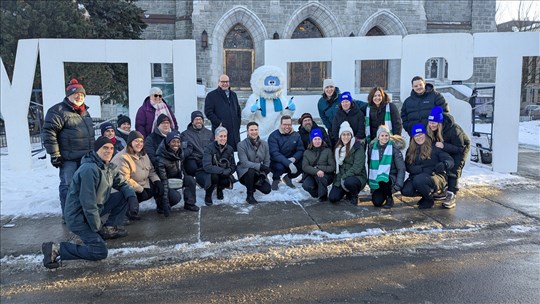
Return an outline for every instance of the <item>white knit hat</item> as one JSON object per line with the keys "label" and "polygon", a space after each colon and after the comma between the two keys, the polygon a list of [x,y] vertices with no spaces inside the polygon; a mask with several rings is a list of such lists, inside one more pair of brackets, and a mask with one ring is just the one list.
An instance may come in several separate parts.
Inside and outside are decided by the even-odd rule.
{"label": "white knit hat", "polygon": [[341,138],[342,133],[346,132],[350,132],[353,137],[354,135],[354,133],[348,121],[344,121],[340,126],[339,133],[339,138]]}
{"label": "white knit hat", "polygon": [[328,86],[333,86],[335,87],[334,81],[331,79],[325,79],[323,82],[323,90]]}

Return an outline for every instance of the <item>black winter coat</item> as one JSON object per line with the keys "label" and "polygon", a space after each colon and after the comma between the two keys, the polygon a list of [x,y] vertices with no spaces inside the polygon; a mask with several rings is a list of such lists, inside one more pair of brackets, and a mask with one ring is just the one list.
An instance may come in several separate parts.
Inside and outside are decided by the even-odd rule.
{"label": "black winter coat", "polygon": [[365,139],[365,115],[357,104],[351,102],[351,108],[348,113],[344,111],[341,106],[334,116],[334,120],[332,124],[332,128],[330,136],[332,140],[332,143],[337,143],[339,139],[339,130],[341,125],[344,121],[348,121],[354,133],[353,135],[358,139]]}
{"label": "black winter coat", "polygon": [[157,151],[160,144],[164,141],[165,137],[161,133],[158,128],[155,128],[154,132],[153,132],[145,139],[144,148],[154,168],[156,168],[158,164],[157,161]]}
{"label": "black winter coat", "polygon": [[[448,153],[454,159],[454,167],[448,171],[448,175],[454,175],[461,176],[461,171],[465,164],[465,161],[470,149],[470,139],[462,128],[455,122],[453,117],[449,114],[443,112],[443,132],[444,146],[442,150]],[[436,139],[432,137],[432,141],[435,143]]]}
{"label": "black winter coat", "polygon": [[227,145],[222,150],[216,140],[207,146],[204,151],[203,160],[203,168],[206,173],[213,174],[223,174],[225,169],[230,168],[231,170],[231,176],[236,170],[236,165],[234,157],[234,152],[231,146]]}
{"label": "black winter coat", "polygon": [[[454,166],[454,162],[452,158],[449,154],[438,148],[433,146],[430,158],[424,160],[420,159],[420,149],[417,149],[413,164],[406,163],[406,169],[409,174],[409,179],[413,178],[417,175],[421,173],[425,173],[431,175],[436,175],[435,170],[435,166],[440,162],[446,162],[447,170],[452,168]],[[443,175],[446,179],[446,174],[438,174]]]}
{"label": "black winter coat", "polygon": [[218,88],[208,93],[206,97],[204,109],[205,115],[212,123],[212,133],[220,124],[228,130],[228,137],[227,142],[236,152],[237,148],[237,145],[240,141],[240,133],[239,133],[241,122],[241,111],[236,93],[229,89],[229,98],[227,98],[225,91],[218,87]]}
{"label": "black winter coat", "polygon": [[443,110],[443,112],[448,113],[449,111],[448,105],[444,97],[438,92],[434,88],[432,84],[426,84],[425,91],[422,95],[418,95],[412,89],[410,96],[405,100],[401,110],[401,116],[403,127],[408,134],[411,135],[412,127],[416,124],[420,123],[427,126],[429,116],[433,107],[440,106]]}
{"label": "black winter coat", "polygon": [[[159,177],[162,182],[164,190],[164,193],[169,193],[169,184],[168,179],[171,178],[183,179],[183,175],[182,162],[184,159],[183,149],[179,149],[175,154],[165,143],[165,141],[162,141],[157,150],[157,165],[156,170]],[[163,195],[163,200],[165,204],[169,203],[169,195]]]}
{"label": "black winter coat", "polygon": [[[307,131],[303,126],[299,126],[298,131],[300,135],[304,148],[306,150],[310,142],[310,132]],[[330,139],[324,127],[322,127],[318,126],[314,121],[313,123],[312,130],[317,128],[321,130],[323,136],[322,140],[328,144],[326,145],[331,145]]]}
{"label": "black winter coat", "polygon": [[[370,131],[370,138],[367,140],[370,141],[375,140],[378,127],[385,124],[386,102],[381,102],[379,107],[372,103],[362,110],[366,116],[368,106],[370,109],[369,117]],[[399,111],[395,104],[389,102],[390,108],[390,112],[392,127],[392,133],[394,134],[401,135],[403,127],[402,122]]]}
{"label": "black winter coat", "polygon": [[187,144],[187,148],[185,154],[186,159],[192,159],[196,160],[198,167],[202,170],[202,162],[203,154],[205,147],[214,141],[214,136],[212,132],[205,127],[199,130],[193,127],[192,123],[189,123],[186,130],[181,133],[181,142]]}
{"label": "black winter coat", "polygon": [[61,155],[64,160],[75,161],[80,161],[82,157],[93,149],[95,134],[92,119],[86,109],[82,114],[78,114],[74,109],[72,105],[66,97],[62,102],[51,107],[46,114],[42,133],[43,143],[48,154],[53,155]]}

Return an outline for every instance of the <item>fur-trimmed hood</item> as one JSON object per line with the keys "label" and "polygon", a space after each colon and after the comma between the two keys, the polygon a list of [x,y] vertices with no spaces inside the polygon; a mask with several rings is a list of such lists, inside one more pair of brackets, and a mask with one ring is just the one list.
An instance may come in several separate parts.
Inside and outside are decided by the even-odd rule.
{"label": "fur-trimmed hood", "polygon": [[[400,135],[396,134],[390,136],[390,141],[392,141],[393,146],[400,150],[403,150],[406,146],[406,142],[404,138]],[[373,147],[374,141],[377,139],[373,139],[370,143],[370,147]]]}

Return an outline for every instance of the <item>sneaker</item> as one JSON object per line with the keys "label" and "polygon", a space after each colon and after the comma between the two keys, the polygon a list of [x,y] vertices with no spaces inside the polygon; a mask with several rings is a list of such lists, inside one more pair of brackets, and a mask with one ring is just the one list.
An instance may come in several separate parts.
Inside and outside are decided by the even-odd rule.
{"label": "sneaker", "polygon": [[217,199],[219,200],[223,200],[224,198],[223,189],[218,188],[217,191]]}
{"label": "sneaker", "polygon": [[42,244],[42,252],[44,256],[43,260],[43,264],[45,268],[51,269],[55,269],[59,267],[60,267],[60,263],[59,259],[60,253],[60,248],[59,244],[51,242],[47,242]]}
{"label": "sneaker", "polygon": [[442,202],[442,206],[445,208],[450,209],[455,207],[456,203],[456,197],[454,193],[450,191],[447,191],[447,194],[446,199]]}
{"label": "sneaker", "polygon": [[200,210],[201,209],[197,206],[193,204],[185,204],[184,207],[184,209],[191,211],[195,211],[195,212]]}
{"label": "sneaker", "polygon": [[393,196],[391,195],[387,197],[386,204],[382,207],[386,209],[391,209],[394,205]]}
{"label": "sneaker", "polygon": [[273,180],[271,187],[271,188],[273,191],[277,191],[279,187],[279,184],[280,180]]}
{"label": "sneaker", "polygon": [[104,240],[120,238],[127,236],[128,234],[127,230],[120,228],[116,226],[103,226],[98,232],[100,235]]}
{"label": "sneaker", "polygon": [[289,187],[293,189],[295,189],[296,188],[294,184],[292,182],[290,178],[289,178],[286,174],[283,178],[284,183]]}

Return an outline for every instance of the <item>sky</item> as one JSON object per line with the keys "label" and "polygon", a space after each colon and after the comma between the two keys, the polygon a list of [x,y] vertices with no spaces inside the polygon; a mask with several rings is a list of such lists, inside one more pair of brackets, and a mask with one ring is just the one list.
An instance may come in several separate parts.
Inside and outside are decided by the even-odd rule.
{"label": "sky", "polygon": [[519,6],[521,2],[522,8],[522,15],[526,12],[530,13],[526,16],[531,20],[535,20],[540,21],[540,1],[510,0],[506,0],[502,1],[498,0],[496,2],[497,7],[496,20],[497,24],[498,24],[513,20],[518,20],[518,17]]}
{"label": "sky", "polygon": [[[9,156],[7,148],[0,149],[1,184],[0,215],[4,216],[23,217],[40,216],[46,214],[59,216],[61,212],[58,196],[58,187],[59,181],[58,170],[49,165],[49,159],[38,159],[44,152],[33,157],[31,170],[18,172],[10,169],[8,164]],[[526,184],[531,182],[527,179],[516,175],[495,173],[486,165],[470,162],[464,169],[462,178],[460,182],[464,187],[471,186],[491,186],[501,188],[513,184]],[[310,199],[309,194],[302,189],[300,184],[295,181],[297,189],[291,189],[281,183],[279,191],[264,195],[257,191],[255,197],[259,202],[300,201]],[[246,193],[245,187],[239,183],[235,183],[233,190],[224,190],[225,200],[220,201],[214,200],[214,204],[229,204],[237,208],[237,213],[248,214],[255,207],[245,203]],[[540,149],[540,120],[520,123],[519,143]],[[152,199],[144,202],[140,206],[141,210],[155,209],[155,203]],[[204,206],[204,193],[203,189],[197,189],[197,206]],[[182,202],[173,208],[183,208]],[[245,132],[241,135],[245,138]],[[294,126],[295,130],[299,126]]]}

